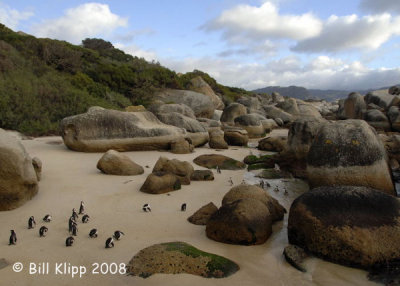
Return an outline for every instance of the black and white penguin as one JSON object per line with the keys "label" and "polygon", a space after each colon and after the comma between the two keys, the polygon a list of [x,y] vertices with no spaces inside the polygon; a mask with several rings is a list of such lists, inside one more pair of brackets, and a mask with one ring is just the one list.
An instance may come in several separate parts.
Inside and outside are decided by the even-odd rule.
{"label": "black and white penguin", "polygon": [[73,216],[71,216],[68,223],[69,229],[69,233],[73,232],[72,231],[72,228],[73,224],[76,224],[76,222]]}
{"label": "black and white penguin", "polygon": [[52,218],[53,217],[49,214],[48,214],[44,216],[43,221],[46,222],[51,222]]}
{"label": "black and white penguin", "polygon": [[89,232],[89,236],[92,238],[98,238],[96,237],[98,236],[97,229],[93,229]]}
{"label": "black and white penguin", "polygon": [[71,236],[67,238],[66,241],[66,246],[68,247],[73,245],[74,241],[74,237]]}
{"label": "black and white penguin", "polygon": [[106,240],[105,247],[106,248],[110,248],[114,247],[114,244],[113,239],[114,238],[110,237]]}
{"label": "black and white penguin", "polygon": [[77,236],[78,228],[77,229],[77,225],[78,224],[74,223],[73,222],[71,231],[73,236]]}
{"label": "black and white penguin", "polygon": [[84,206],[84,202],[82,200],[80,206],[79,210],[79,214],[84,214],[85,210]]}
{"label": "black and white penguin", "polygon": [[183,203],[181,206],[181,211],[186,211],[186,203]]}
{"label": "black and white penguin", "polygon": [[28,229],[33,229],[35,227],[36,223],[35,218],[34,220],[34,216],[31,216],[28,221]]}
{"label": "black and white penguin", "polygon": [[9,245],[16,245],[17,239],[17,238],[16,234],[14,230],[11,230],[11,234],[9,240]]}
{"label": "black and white penguin", "polygon": [[233,186],[233,181],[231,177],[230,177],[228,181],[231,186]]}
{"label": "black and white penguin", "polygon": [[39,230],[39,233],[40,237],[45,237],[48,231],[48,228],[46,226],[42,226]]}
{"label": "black and white penguin", "polygon": [[264,181],[265,180],[260,180],[260,186],[263,190],[265,186]]}
{"label": "black and white penguin", "polygon": [[72,213],[72,217],[74,217],[74,220],[77,220],[79,216],[78,215],[75,208],[73,208]]}
{"label": "black and white penguin", "polygon": [[151,210],[150,205],[146,203],[147,204],[144,204],[142,208],[144,212],[151,212]]}
{"label": "black and white penguin", "polygon": [[219,166],[217,164],[216,169],[217,173],[220,174],[221,174],[221,170]]}
{"label": "black and white penguin", "polygon": [[90,217],[88,216],[90,215],[85,214],[82,218],[82,223],[88,223]]}
{"label": "black and white penguin", "polygon": [[126,235],[121,231],[118,230],[114,232],[114,237],[116,240],[120,240],[120,238],[124,235]]}

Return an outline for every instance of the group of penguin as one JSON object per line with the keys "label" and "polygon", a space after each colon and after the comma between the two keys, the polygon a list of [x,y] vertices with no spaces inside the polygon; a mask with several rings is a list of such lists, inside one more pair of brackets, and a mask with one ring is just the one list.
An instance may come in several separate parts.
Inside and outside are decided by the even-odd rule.
{"label": "group of penguin", "polygon": [[[90,218],[88,214],[85,214],[85,206],[82,200],[81,202],[78,215],[75,208],[73,208],[71,217],[69,219],[68,224],[69,234],[73,234],[67,238],[65,243],[67,247],[72,246],[75,240],[74,236],[77,236],[78,229],[77,225],[77,221],[80,214],[83,214],[82,219],[82,223],[88,223],[89,219]],[[126,235],[121,231],[117,230],[111,237],[107,238],[105,244],[105,248],[110,248],[114,247],[114,238],[119,241],[123,235]],[[17,242],[17,237],[15,231],[11,229],[11,234],[9,240],[9,245],[15,245]],[[36,227],[36,222],[34,216],[31,216],[28,220],[28,229],[32,229]],[[41,226],[39,230],[39,237],[45,237],[49,229],[45,226]],[[89,235],[90,238],[97,238],[98,232],[96,228],[90,230]],[[142,210],[145,212],[151,212],[151,206],[147,203],[143,205]],[[43,219],[44,222],[51,222],[52,218],[51,214],[46,214]],[[181,211],[186,211],[186,203],[181,204]]]}
{"label": "group of penguin", "polygon": [[[77,213],[75,208],[72,209],[72,214],[70,218],[69,217],[68,225],[69,233],[73,235],[67,238],[65,243],[67,247],[68,247],[72,246],[75,240],[74,236],[77,236],[78,229],[77,225],[77,221],[79,217],[79,215],[83,214],[82,219],[81,218],[82,223],[88,223],[88,222],[90,218],[88,214],[85,214],[85,208],[84,203],[82,200],[80,206],[79,210],[79,214]],[[105,248],[110,248],[114,247],[114,242],[113,238],[117,239],[115,240],[120,240],[120,238],[125,234],[121,231],[118,230],[114,232],[114,235],[108,238],[107,239],[105,243]],[[98,236],[98,230],[95,228],[90,230],[89,235],[90,238],[97,238]]]}

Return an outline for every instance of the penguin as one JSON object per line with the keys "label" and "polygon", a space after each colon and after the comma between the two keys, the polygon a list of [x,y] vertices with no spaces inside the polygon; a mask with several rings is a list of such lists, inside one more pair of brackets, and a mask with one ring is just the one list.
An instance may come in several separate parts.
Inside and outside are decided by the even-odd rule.
{"label": "penguin", "polygon": [[275,163],[274,168],[275,171],[279,172],[280,170],[280,169],[279,165]]}
{"label": "penguin", "polygon": [[66,246],[68,247],[73,245],[74,241],[74,237],[71,236],[67,238],[66,241]]}
{"label": "penguin", "polygon": [[114,238],[117,240],[121,240],[119,239],[123,236],[121,235],[126,235],[121,231],[118,230],[114,232]]}
{"label": "penguin", "polygon": [[284,195],[287,196],[288,194],[288,192],[286,188],[284,188]]}
{"label": "penguin", "polygon": [[229,182],[232,187],[233,185],[233,181],[231,177],[230,177],[228,181]]}
{"label": "penguin", "polygon": [[14,230],[11,230],[11,234],[9,240],[9,245],[16,245],[17,239],[17,238],[16,234]]}
{"label": "penguin", "polygon": [[114,238],[110,237],[106,240],[105,247],[106,248],[110,248],[114,247],[114,244],[113,239]]}
{"label": "penguin", "polygon": [[181,206],[181,211],[186,211],[186,205],[187,207],[186,203],[183,203]]}
{"label": "penguin", "polygon": [[72,213],[72,217],[74,217],[74,220],[77,220],[79,216],[78,215],[76,212],[76,210],[77,209],[73,208]]}
{"label": "penguin", "polygon": [[79,210],[79,214],[84,214],[85,210],[84,207],[84,203],[82,200],[80,206]]}
{"label": "penguin", "polygon": [[97,238],[98,234],[97,233],[97,229],[93,229],[89,232],[89,236],[92,238]]}
{"label": "penguin", "polygon": [[28,229],[33,229],[35,227],[36,223],[35,218],[34,220],[34,216],[31,216],[28,221]]}
{"label": "penguin", "polygon": [[277,185],[274,189],[275,192],[279,192],[279,189]]}
{"label": "penguin", "polygon": [[144,212],[151,212],[151,210],[150,205],[146,203],[147,204],[144,204],[142,208]]}
{"label": "penguin", "polygon": [[260,180],[260,186],[263,190],[265,186],[265,185],[263,180]]}
{"label": "penguin", "polygon": [[48,229],[46,226],[42,226],[39,230],[39,233],[40,237],[45,237],[47,233]]}
{"label": "penguin", "polygon": [[269,187],[271,187],[271,185],[267,182],[266,181],[266,186]]}
{"label": "penguin", "polygon": [[87,223],[88,222],[90,217],[88,216],[90,215],[85,214],[82,218],[82,223]]}
{"label": "penguin", "polygon": [[46,222],[50,222],[52,220],[52,216],[49,214],[48,214],[44,216],[43,221]]}
{"label": "penguin", "polygon": [[73,224],[76,224],[76,222],[73,216],[71,216],[68,223],[69,229],[69,233],[73,232],[72,231],[72,228]]}
{"label": "penguin", "polygon": [[73,222],[71,231],[73,236],[77,236],[78,228],[77,229],[77,225],[78,224],[74,223]]}
{"label": "penguin", "polygon": [[217,165],[216,169],[218,174],[221,174],[221,170],[219,166]]}

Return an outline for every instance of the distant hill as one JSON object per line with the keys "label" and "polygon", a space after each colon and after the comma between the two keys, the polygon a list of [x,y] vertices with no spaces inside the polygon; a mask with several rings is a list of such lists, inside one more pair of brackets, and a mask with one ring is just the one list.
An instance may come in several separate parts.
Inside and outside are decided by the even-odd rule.
{"label": "distant hill", "polygon": [[329,101],[333,101],[337,99],[346,98],[350,92],[358,92],[364,95],[371,91],[376,90],[387,89],[390,87],[385,87],[381,88],[365,90],[329,90],[311,89],[307,89],[303,87],[293,86],[286,87],[274,86],[270,86],[264,88],[258,89],[251,91],[254,93],[265,93],[270,94],[273,92],[277,92],[284,96],[296,98],[304,100],[307,99],[319,99]]}
{"label": "distant hill", "polygon": [[195,77],[200,76],[210,85],[213,90],[221,95],[226,102],[233,101],[239,96],[251,93],[243,89],[224,86],[218,83],[206,73],[196,70],[192,72],[180,75],[156,62],[148,62],[142,58],[126,54],[122,51],[113,47],[112,43],[99,39],[86,39],[82,41],[82,45],[73,45],[67,42],[49,39],[40,39],[22,32],[15,32],[0,23],[0,128],[16,130],[28,135],[35,135],[58,134],[59,121],[65,117],[84,112],[91,106],[95,105],[115,109],[122,109],[128,105],[149,104],[152,99],[152,95],[158,90],[166,88],[183,89],[190,89],[190,80]]}

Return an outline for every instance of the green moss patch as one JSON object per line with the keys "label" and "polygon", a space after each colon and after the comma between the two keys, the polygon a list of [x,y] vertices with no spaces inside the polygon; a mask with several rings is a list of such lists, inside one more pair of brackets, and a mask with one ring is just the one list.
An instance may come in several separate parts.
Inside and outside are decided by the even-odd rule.
{"label": "green moss patch", "polygon": [[170,242],[151,246],[142,250],[132,258],[127,267],[129,274],[138,276],[145,278],[157,273],[175,274],[182,273],[197,275],[208,278],[223,278],[231,275],[239,270],[239,266],[234,262],[224,257],[202,251],[189,244],[182,242]]}

